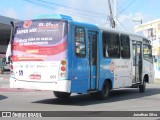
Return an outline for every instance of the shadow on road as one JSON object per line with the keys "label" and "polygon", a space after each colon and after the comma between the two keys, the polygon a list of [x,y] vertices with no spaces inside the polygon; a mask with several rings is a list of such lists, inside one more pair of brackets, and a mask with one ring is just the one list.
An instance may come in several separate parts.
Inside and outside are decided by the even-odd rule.
{"label": "shadow on road", "polygon": [[[111,92],[109,99],[103,100],[93,100],[90,95],[86,94],[78,95],[74,95],[72,96],[68,99],[58,99],[60,98],[47,99],[33,102],[33,103],[50,104],[56,105],[54,104],[62,105],[66,105],[83,106],[95,104],[108,103],[114,102],[127,100],[140,98],[144,97],[148,97],[153,95],[157,95],[159,94],[160,96],[160,88],[147,88],[145,92],[143,93],[139,93],[138,89],[125,89],[115,90]],[[150,99],[149,97],[148,99]]]}
{"label": "shadow on road", "polygon": [[0,100],[7,99],[8,97],[1,95],[0,96]]}

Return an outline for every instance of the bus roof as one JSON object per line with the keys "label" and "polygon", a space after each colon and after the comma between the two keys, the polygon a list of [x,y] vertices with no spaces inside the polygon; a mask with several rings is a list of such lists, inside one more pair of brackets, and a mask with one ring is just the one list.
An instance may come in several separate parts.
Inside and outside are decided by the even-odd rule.
{"label": "bus roof", "polygon": [[86,27],[93,29],[95,29],[100,30],[98,26],[97,25],[88,23],[76,21],[69,21],[70,24],[73,25],[81,26]]}

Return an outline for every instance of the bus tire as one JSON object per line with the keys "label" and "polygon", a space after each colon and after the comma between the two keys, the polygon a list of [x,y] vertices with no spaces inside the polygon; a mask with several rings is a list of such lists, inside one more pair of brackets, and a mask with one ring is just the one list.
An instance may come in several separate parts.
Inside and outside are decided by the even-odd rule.
{"label": "bus tire", "polygon": [[141,93],[145,92],[146,84],[145,80],[144,78],[143,83],[142,85],[139,85],[139,92]]}
{"label": "bus tire", "polygon": [[64,98],[62,99],[69,98],[71,94],[72,93],[63,92],[53,91],[53,92],[55,96],[55,97],[60,98]]}
{"label": "bus tire", "polygon": [[96,99],[103,100],[108,98],[110,93],[111,85],[109,81],[105,81],[104,83],[101,91],[95,93],[91,93],[92,98]]}

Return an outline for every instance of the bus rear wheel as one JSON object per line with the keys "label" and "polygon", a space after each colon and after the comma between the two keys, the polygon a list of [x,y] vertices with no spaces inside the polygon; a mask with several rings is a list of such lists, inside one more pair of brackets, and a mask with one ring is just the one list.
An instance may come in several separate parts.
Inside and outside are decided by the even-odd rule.
{"label": "bus rear wheel", "polygon": [[108,98],[109,97],[111,85],[110,84],[108,81],[105,81],[103,85],[103,87],[101,91],[95,93],[91,93],[92,98],[97,99],[103,100]]}
{"label": "bus rear wheel", "polygon": [[70,97],[71,93],[63,92],[53,91],[54,95],[58,98],[62,98],[65,99]]}

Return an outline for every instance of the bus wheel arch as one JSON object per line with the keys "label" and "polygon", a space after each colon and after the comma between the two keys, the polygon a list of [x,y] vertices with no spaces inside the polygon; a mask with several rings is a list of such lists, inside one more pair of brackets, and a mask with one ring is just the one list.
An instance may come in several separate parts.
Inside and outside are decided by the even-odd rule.
{"label": "bus wheel arch", "polygon": [[53,92],[55,96],[55,97],[60,98],[61,98],[65,99],[70,97],[71,93],[64,92],[54,91]]}
{"label": "bus wheel arch", "polygon": [[149,83],[149,78],[148,74],[145,74],[143,80],[148,83]]}
{"label": "bus wheel arch", "polygon": [[91,93],[92,98],[97,99],[103,100],[108,98],[110,94],[110,90],[112,89],[112,83],[110,79],[106,79],[103,84],[102,86],[102,90],[98,91],[100,92]]}
{"label": "bus wheel arch", "polygon": [[101,92],[102,96],[102,99],[105,99],[109,97],[110,91],[112,87],[111,81],[112,80],[108,79],[104,81]]}

